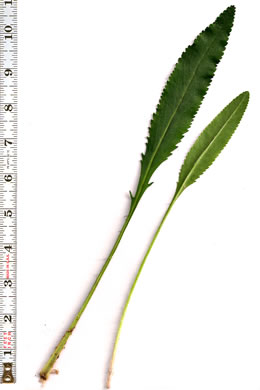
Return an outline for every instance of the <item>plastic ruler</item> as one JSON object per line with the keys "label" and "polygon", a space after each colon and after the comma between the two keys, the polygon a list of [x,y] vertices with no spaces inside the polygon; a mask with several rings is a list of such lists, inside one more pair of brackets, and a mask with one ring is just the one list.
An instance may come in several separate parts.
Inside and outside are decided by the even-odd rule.
{"label": "plastic ruler", "polygon": [[16,228],[17,224],[16,211],[17,158],[17,0],[0,0],[0,383],[14,383],[16,380],[16,275],[17,245]]}

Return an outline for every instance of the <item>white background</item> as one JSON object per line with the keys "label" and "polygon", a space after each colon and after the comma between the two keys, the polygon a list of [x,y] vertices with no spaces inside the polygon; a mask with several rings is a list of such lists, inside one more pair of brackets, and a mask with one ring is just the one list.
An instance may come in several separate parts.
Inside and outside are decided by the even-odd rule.
{"label": "white background", "polygon": [[[71,321],[100,269],[118,233],[129,206],[128,190],[134,191],[148,126],[166,79],[185,47],[232,2],[224,0],[213,1],[131,0],[106,0],[51,1],[19,0],[19,147],[18,218],[18,382],[14,387],[24,390],[40,390],[37,374]],[[174,192],[180,166],[189,147],[203,128],[229,101],[245,89],[251,92],[251,101],[241,124],[229,144],[215,163],[176,203],[150,255],[128,310],[119,345],[112,385],[114,390],[260,390],[260,298],[259,201],[260,197],[259,174],[260,159],[259,110],[260,106],[259,15],[259,1],[237,1],[236,19],[228,47],[207,95],[191,129],[173,156],[154,174],[154,184],[146,193],[100,285],[56,365],[60,373],[51,377],[44,389],[76,389],[102,390],[120,312],[134,275],[155,229]]]}

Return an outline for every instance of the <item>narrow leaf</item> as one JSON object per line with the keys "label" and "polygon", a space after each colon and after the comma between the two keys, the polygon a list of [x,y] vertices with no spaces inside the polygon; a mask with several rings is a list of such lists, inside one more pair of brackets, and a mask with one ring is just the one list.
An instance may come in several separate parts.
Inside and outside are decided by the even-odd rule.
{"label": "narrow leaf", "polygon": [[227,143],[234,132],[240,121],[248,104],[249,96],[249,92],[244,92],[232,101],[205,129],[198,138],[190,150],[182,166],[180,173],[176,191],[150,243],[137,272],[124,305],[115,339],[112,356],[109,367],[107,378],[107,388],[110,388],[111,378],[118,344],[121,330],[127,309],[137,283],[147,259],[169,213],[178,197],[186,187],[194,182],[212,163]]}
{"label": "narrow leaf", "polygon": [[189,128],[195,115],[197,112],[206,93],[217,66],[224,52],[233,23],[235,11],[235,6],[230,6],[218,17],[214,23],[209,26],[197,37],[192,45],[188,47],[182,55],[170,76],[162,93],[156,112],[153,116],[150,126],[149,133],[147,141],[145,154],[142,154],[140,177],[135,195],[131,197],[131,207],[135,208],[138,202],[146,189],[151,185],[150,180],[152,175],[162,162],[168,158],[181,140],[184,134]]}
{"label": "narrow leaf", "polygon": [[238,125],[246,109],[249,99],[249,92],[244,92],[238,96],[218,114],[199,136],[191,148],[185,159],[180,172],[174,199],[177,199],[184,189],[196,181],[213,162],[228,142]]}

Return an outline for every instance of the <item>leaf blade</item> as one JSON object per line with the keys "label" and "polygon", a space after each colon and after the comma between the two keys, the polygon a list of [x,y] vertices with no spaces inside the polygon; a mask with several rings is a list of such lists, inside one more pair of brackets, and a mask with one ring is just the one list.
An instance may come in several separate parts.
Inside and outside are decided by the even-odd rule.
{"label": "leaf blade", "polygon": [[142,155],[140,175],[135,195],[131,199],[132,206],[136,205],[147,188],[151,185],[150,178],[161,163],[165,161],[171,154],[189,128],[199,108],[214,75],[217,65],[222,57],[224,52],[233,23],[235,11],[235,7],[231,6],[219,15],[215,22],[208,26],[183,53],[169,78],[163,91],[156,111],[153,116],[150,126],[146,146],[146,151]]}
{"label": "leaf blade", "polygon": [[179,178],[175,192],[174,199],[177,199],[184,190],[198,179],[210,166],[224,148],[232,136],[240,122],[243,116],[249,101],[249,92],[246,91],[240,94],[227,105],[212,121],[203,131],[199,136],[190,149],[185,159],[180,171]]}

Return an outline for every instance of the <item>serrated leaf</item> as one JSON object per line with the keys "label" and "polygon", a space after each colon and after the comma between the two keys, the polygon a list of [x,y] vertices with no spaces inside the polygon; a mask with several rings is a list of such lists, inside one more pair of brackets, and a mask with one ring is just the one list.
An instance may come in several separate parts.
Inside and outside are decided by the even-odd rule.
{"label": "serrated leaf", "polygon": [[186,188],[196,181],[207,169],[213,162],[226,145],[236,129],[246,109],[249,99],[249,92],[243,92],[224,108],[205,129],[200,135],[192,146],[185,159],[180,172],[175,194],[173,199],[177,199],[184,190]]}
{"label": "serrated leaf", "polygon": [[216,21],[205,29],[186,50],[182,55],[170,76],[163,91],[155,114],[154,114],[150,125],[149,134],[147,141],[145,154],[142,154],[141,167],[140,175],[136,191],[135,196],[131,196],[131,208],[134,209],[138,203],[146,189],[151,185],[150,178],[161,163],[169,157],[191,125],[193,119],[199,108],[208,88],[216,69],[225,49],[234,20],[235,6],[230,6],[216,20]]}

